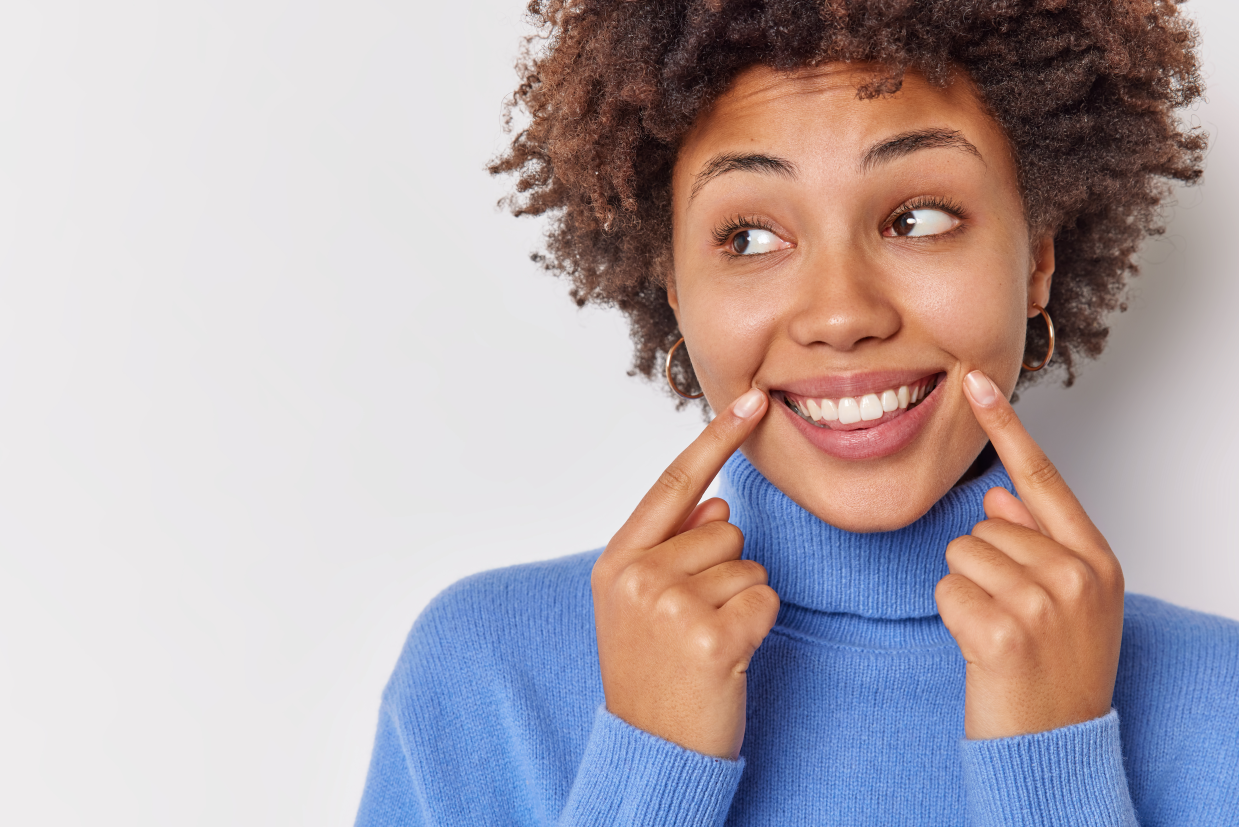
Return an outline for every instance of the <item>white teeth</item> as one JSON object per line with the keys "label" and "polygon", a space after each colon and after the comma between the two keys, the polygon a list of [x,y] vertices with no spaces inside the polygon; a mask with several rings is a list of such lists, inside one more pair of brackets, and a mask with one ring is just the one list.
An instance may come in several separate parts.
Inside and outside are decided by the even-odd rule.
{"label": "white teeth", "polygon": [[860,401],[861,419],[865,421],[869,421],[879,419],[883,414],[883,407],[880,398],[875,394],[865,394]]}
{"label": "white teeth", "polygon": [[845,425],[881,419],[885,413],[906,409],[922,401],[937,385],[937,375],[909,384],[876,393],[865,394],[860,397],[845,397],[835,400],[826,398],[818,399],[788,400],[802,416],[815,422],[830,422],[837,421]]}
{"label": "white teeth", "polygon": [[842,397],[838,403],[838,419],[841,424],[852,424],[856,422],[861,421],[862,417],[860,408],[855,399],[851,397]]}

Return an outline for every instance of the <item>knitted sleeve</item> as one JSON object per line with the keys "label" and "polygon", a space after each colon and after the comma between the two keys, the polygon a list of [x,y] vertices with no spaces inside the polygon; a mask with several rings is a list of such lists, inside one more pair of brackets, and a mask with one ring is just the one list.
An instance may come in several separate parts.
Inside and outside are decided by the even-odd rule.
{"label": "knitted sleeve", "polygon": [[1102,827],[1136,827],[1137,821],[1124,770],[1117,713],[1113,710],[1107,715],[1091,721],[1033,735],[962,742],[966,798],[970,827],[1043,827],[1075,825]]}
{"label": "knitted sleeve", "polygon": [[713,827],[724,823],[743,768],[743,759],[731,761],[701,755],[634,727],[608,712],[603,705],[598,710],[580,767],[559,822],[559,827],[573,827],[602,824],[622,824],[637,827]]}

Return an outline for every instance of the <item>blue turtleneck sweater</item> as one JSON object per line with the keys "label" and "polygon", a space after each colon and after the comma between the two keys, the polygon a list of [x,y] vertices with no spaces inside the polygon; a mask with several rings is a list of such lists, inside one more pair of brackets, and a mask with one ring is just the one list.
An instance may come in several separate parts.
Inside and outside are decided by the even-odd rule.
{"label": "blue turtleneck sweater", "polygon": [[794,504],[737,453],[726,465],[722,493],[745,536],[745,556],[761,561],[782,601],[778,622],[750,663],[746,734],[739,762],[703,756],[635,728],[605,711],[599,673],[589,578],[599,551],[469,576],[437,597],[417,620],[382,699],[378,734],[357,825],[644,825],[670,827],[709,825],[1144,825],[1239,825],[1239,624],[1128,594],[1113,711],[1097,720],[1034,735],[984,741],[963,740],[964,661],[936,612],[933,587],[946,572],[944,547],[983,518],[982,497],[991,486],[1012,487],[1001,465],[950,492],[913,525],[888,533],[856,534],[833,528]]}

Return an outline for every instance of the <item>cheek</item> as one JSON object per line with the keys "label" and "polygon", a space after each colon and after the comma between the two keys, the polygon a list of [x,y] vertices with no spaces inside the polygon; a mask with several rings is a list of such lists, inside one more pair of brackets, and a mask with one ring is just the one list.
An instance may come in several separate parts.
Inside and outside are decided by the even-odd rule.
{"label": "cheek", "polygon": [[1026,279],[1013,264],[1013,256],[1007,255],[981,261],[956,262],[938,272],[924,270],[905,279],[899,290],[905,298],[905,327],[921,328],[919,333],[969,368],[979,367],[999,381],[1017,376],[1023,343],[1026,294]]}
{"label": "cheek", "polygon": [[691,349],[693,365],[708,399],[717,394],[732,397],[750,387],[775,335],[784,302],[777,291],[748,289],[743,285],[720,285],[705,279],[688,277],[679,279],[680,329]]}

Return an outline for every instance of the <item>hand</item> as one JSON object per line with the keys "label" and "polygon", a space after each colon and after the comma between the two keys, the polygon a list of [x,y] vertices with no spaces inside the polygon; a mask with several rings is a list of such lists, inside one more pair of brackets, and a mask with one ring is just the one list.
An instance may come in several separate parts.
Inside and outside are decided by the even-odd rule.
{"label": "hand", "polygon": [[768,408],[768,398],[754,388],[737,399],[666,469],[598,559],[591,577],[602,680],[608,711],[634,726],[697,752],[733,759],[738,756],[745,725],[746,671],[751,657],[774,624],[779,606],[778,596],[767,584],[766,569],[754,561],[742,560],[743,534],[728,522],[729,507],[717,497],[694,507],[728,458],[740,447]]}
{"label": "hand", "polygon": [[965,377],[964,386],[975,415],[1009,472],[1020,499],[1001,488],[990,489],[983,500],[987,519],[948,545],[946,556],[951,573],[940,581],[935,592],[940,614],[966,660],[965,735],[970,739],[989,739],[1050,730],[1104,716],[1110,709],[1118,661],[1123,619],[1123,575],[1118,561],[1058,472],[1025,429],[998,387],[978,370]]}

